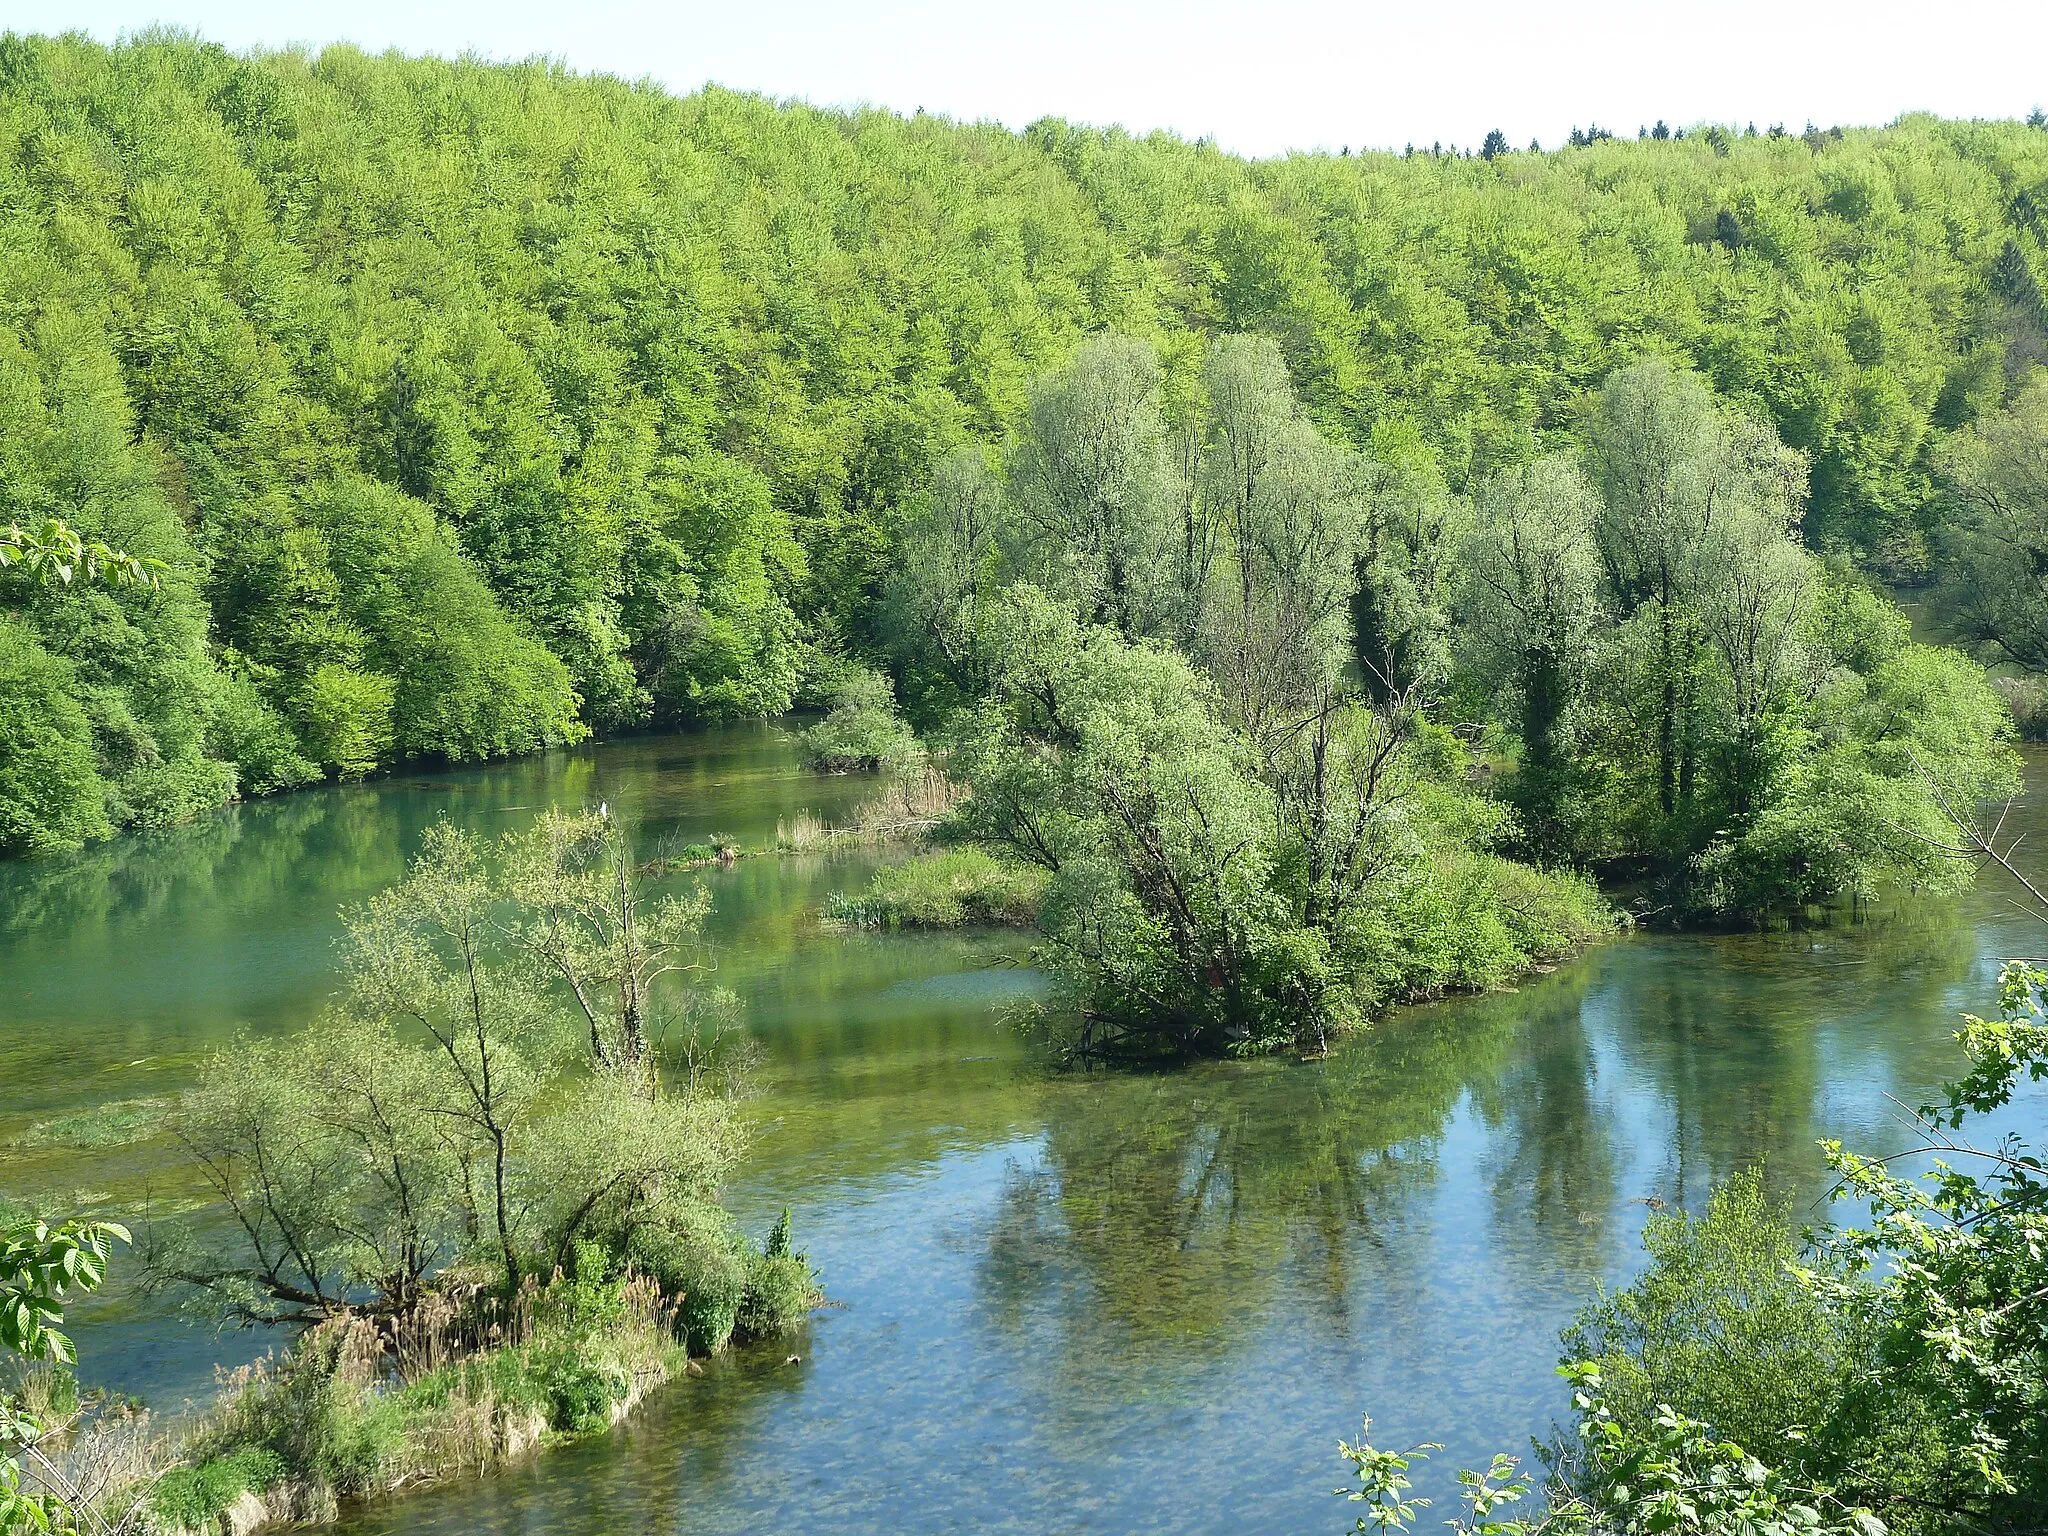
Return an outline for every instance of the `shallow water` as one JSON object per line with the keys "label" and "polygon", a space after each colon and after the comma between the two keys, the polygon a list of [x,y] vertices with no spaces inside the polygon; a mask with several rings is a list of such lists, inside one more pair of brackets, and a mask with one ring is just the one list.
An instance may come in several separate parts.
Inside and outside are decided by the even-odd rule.
{"label": "shallow water", "polygon": [[[1595,1286],[1628,1277],[1651,1199],[1697,1204],[1715,1179],[1759,1159],[1817,1217],[1820,1136],[1896,1146],[1900,1113],[1953,1071],[1955,1012],[1988,1006],[1998,959],[2048,946],[1989,884],[1955,903],[1903,903],[1827,931],[1736,937],[1633,936],[1510,993],[1407,1011],[1323,1063],[1215,1064],[1164,1074],[1047,1074],[999,1015],[1035,984],[1014,936],[838,936],[815,924],[824,893],[864,883],[873,856],[750,859],[710,874],[722,981],[740,991],[764,1053],[756,1154],[730,1200],[756,1226],[786,1203],[836,1302],[792,1345],[716,1363],[705,1380],[679,1383],[625,1430],[484,1482],[434,1490],[357,1516],[348,1532],[1339,1531],[1349,1524],[1333,1443],[1370,1411],[1381,1442],[1446,1441],[1424,1490],[1442,1494],[1452,1465],[1523,1447],[1562,1411],[1556,1332]],[[86,1153],[5,1146],[28,1127],[80,1106],[175,1091],[209,1045],[305,1020],[328,992],[337,907],[395,879],[423,827],[442,814],[487,831],[517,824],[544,804],[609,800],[652,850],[721,832],[756,841],[800,809],[841,816],[870,786],[802,774],[774,726],[639,740],[471,772],[409,777],[238,807],[203,825],[0,872],[0,1189],[119,1213],[173,1208],[191,1189],[163,1141]],[[214,1361],[247,1358],[257,1341],[211,1335],[120,1289],[81,1314],[86,1375],[167,1403],[202,1389]]]}

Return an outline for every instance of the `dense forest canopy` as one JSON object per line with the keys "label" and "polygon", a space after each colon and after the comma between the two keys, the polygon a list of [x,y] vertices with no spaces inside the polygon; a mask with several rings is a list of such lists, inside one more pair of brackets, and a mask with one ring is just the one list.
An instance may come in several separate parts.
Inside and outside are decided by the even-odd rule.
{"label": "dense forest canopy", "polygon": [[242,56],[172,33],[105,46],[80,37],[0,37],[0,491],[9,519],[50,517],[168,568],[158,588],[51,593],[0,572],[0,842],[27,850],[177,818],[221,799],[425,755],[467,760],[645,723],[779,713],[833,672],[818,659],[877,650],[892,554],[907,511],[951,452],[1012,437],[1030,411],[1030,385],[1103,331],[1151,343],[1167,424],[1196,412],[1210,337],[1248,331],[1274,338],[1311,424],[1382,468],[1462,495],[1583,439],[1608,374],[1650,353],[1675,357],[1810,463],[1804,542],[1891,579],[1931,575],[1952,501],[1941,470],[2048,354],[2048,132],[2030,125],[1905,119],[1890,128],[1781,134],[1720,129],[1475,158],[1422,153],[1234,159],[1205,144],[1041,121],[1026,130],[784,105],[711,88],[689,97],[559,68],[326,51]]}

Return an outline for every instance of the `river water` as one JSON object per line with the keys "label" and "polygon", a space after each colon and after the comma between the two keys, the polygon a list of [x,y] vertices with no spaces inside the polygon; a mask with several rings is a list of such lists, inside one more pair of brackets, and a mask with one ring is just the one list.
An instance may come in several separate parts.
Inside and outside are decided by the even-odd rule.
{"label": "river water", "polygon": [[[841,935],[816,921],[825,894],[865,883],[873,853],[752,859],[709,873],[720,979],[739,993],[763,1053],[754,1152],[728,1203],[763,1230],[786,1203],[834,1301],[800,1339],[714,1362],[705,1379],[680,1382],[626,1428],[491,1479],[434,1489],[353,1517],[353,1536],[405,1532],[1331,1532],[1349,1527],[1334,1444],[1369,1411],[1380,1443],[1445,1442],[1418,1482],[1441,1497],[1454,1466],[1525,1448],[1563,1413],[1556,1334],[1595,1287],[1627,1280],[1652,1200],[1698,1206],[1715,1180],[1760,1159],[1805,1217],[1822,1214],[1819,1137],[1888,1150],[1902,1143],[1901,1113],[1956,1070],[1955,1014],[1989,1007],[1998,961],[2048,944],[1990,880],[1955,902],[1902,900],[1823,929],[1745,936],[1631,935],[1509,993],[1406,1010],[1324,1062],[1263,1061],[1142,1074],[1048,1072],[1003,1015],[1036,985],[1020,935]],[[804,774],[782,729],[757,727],[608,744],[479,770],[405,776],[234,807],[199,824],[58,859],[0,866],[0,1193],[138,1221],[188,1208],[196,1192],[167,1137],[92,1148],[49,1144],[48,1122],[93,1106],[173,1095],[208,1048],[306,1021],[330,993],[338,908],[397,879],[423,828],[442,816],[493,834],[546,806],[610,802],[648,854],[720,833],[757,843],[800,810],[841,818],[873,785]],[[266,1342],[207,1330],[119,1283],[77,1313],[83,1375],[172,1407]],[[2013,1113],[2038,1125],[2045,1096],[2035,1091]]]}

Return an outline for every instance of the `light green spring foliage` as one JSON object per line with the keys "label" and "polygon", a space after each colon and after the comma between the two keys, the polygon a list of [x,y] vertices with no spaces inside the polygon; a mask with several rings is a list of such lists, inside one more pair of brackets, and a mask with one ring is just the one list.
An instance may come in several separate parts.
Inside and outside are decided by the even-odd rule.
{"label": "light green spring foliage", "polygon": [[916,737],[898,712],[893,685],[886,675],[864,666],[854,666],[832,690],[827,716],[803,733],[799,746],[807,764],[817,770],[835,773],[855,771],[896,771],[913,765],[921,754]]}
{"label": "light green spring foliage", "polygon": [[1841,565],[1812,554],[1799,533],[1807,466],[1766,426],[1713,397],[1700,375],[1655,358],[1611,375],[1590,421],[1585,466],[1558,455],[1496,473],[1479,487],[1477,526],[1465,545],[1460,686],[1505,725],[1519,757],[1505,791],[1522,815],[1522,847],[1543,858],[1646,860],[1662,876],[1679,910],[1748,921],[1894,884],[1948,891],[1967,879],[1967,866],[1941,853],[1948,813],[2018,787],[2010,714],[1975,662],[1953,651],[1913,643],[1905,617]]}
{"label": "light green spring foliage", "polygon": [[977,846],[923,853],[902,863],[878,868],[865,891],[852,896],[834,892],[824,908],[829,919],[854,926],[882,928],[947,928],[969,925],[1027,926],[1035,921],[1048,877],[1042,866],[999,860]]}
{"label": "light green spring foliage", "polygon": [[[1172,620],[1141,606],[1158,574],[1189,554],[1116,519],[1188,486],[1188,421],[1209,334],[1267,336],[1324,438],[1452,490],[1577,438],[1599,380],[1646,349],[1689,359],[1813,464],[1808,534],[1904,573],[1923,570],[1940,511],[1928,478],[1943,436],[1993,406],[2042,337],[2040,199],[2048,136],[2022,125],[1906,120],[1890,129],[1784,138],[1715,133],[1488,158],[1305,155],[1249,164],[1203,145],[1044,122],[1023,131],[778,105],[713,89],[687,98],[552,67],[368,56],[349,48],[243,56],[155,31],[110,48],[77,36],[0,40],[0,479],[9,521],[49,517],[166,567],[160,591],[40,595],[15,616],[8,676],[35,677],[7,725],[0,837],[9,849],[65,846],[119,824],[159,824],[222,798],[427,754],[469,758],[645,721],[775,714],[793,700],[810,651],[868,644],[900,522],[948,453],[1003,443],[1040,409],[1031,386],[1104,331],[1152,341],[1160,386],[1110,433],[1153,443],[1115,497],[1087,507],[1061,500],[1076,454],[1019,462],[1047,519],[1075,517],[1097,574],[1055,571],[1073,551],[1039,541],[1040,580],[1097,579],[1128,627]],[[1360,590],[1383,650],[1426,642],[1431,546],[1398,536],[1370,553],[1391,579]],[[1114,385],[1111,343],[1096,371],[1039,386]],[[368,508],[361,542],[336,508]]]}
{"label": "light green spring foliage", "polygon": [[[2048,1243],[2036,1125],[1987,1144],[1969,1133],[1973,1119],[2012,1107],[2026,1083],[2048,1078],[2043,971],[2017,962],[2002,974],[1998,1018],[1966,1017],[1959,1038],[1971,1070],[1919,1113],[1922,1145],[1906,1155],[1867,1156],[1824,1142],[1840,1202],[1853,1202],[1856,1223],[1800,1241],[1790,1204],[1773,1198],[1756,1168],[1716,1188],[1703,1212],[1659,1211],[1645,1229],[1646,1269],[1627,1287],[1592,1299],[1562,1336],[1566,1373],[1576,1381],[1577,1432],[1553,1448],[1545,1516],[1498,1529],[1507,1532],[1767,1532],[1816,1527],[1792,1506],[1813,1510],[1821,1529],[1934,1535],[2031,1530],[2048,1495]],[[1369,1509],[1359,1529],[1405,1529],[1418,1513],[1406,1456],[1361,1442],[1343,1447]],[[1467,1491],[1533,1483],[1505,1457],[1485,1476],[1461,1474]]]}
{"label": "light green spring foliage", "polygon": [[601,816],[555,817],[488,850],[450,826],[431,828],[404,881],[348,914],[344,988],[332,1016],[289,1040],[244,1040],[214,1056],[184,1103],[177,1134],[214,1193],[236,1214],[235,1231],[151,1256],[157,1284],[194,1288],[233,1321],[314,1323],[346,1311],[407,1317],[452,1266],[480,1266],[498,1292],[575,1263],[578,1243],[595,1243],[620,1260],[645,1231],[712,1232],[721,1253],[731,1245],[716,1190],[741,1157],[746,1137],[727,1086],[708,1072],[667,1087],[651,1054],[669,1018],[689,1014],[654,985],[688,958],[707,903],[690,897],[642,897]]}
{"label": "light green spring foliage", "polygon": [[[1560,1371],[1573,1383],[1573,1407],[1578,1416],[1575,1479],[1553,1477],[1540,1510],[1523,1507],[1537,1486],[1516,1457],[1498,1453],[1485,1471],[1458,1471],[1460,1512],[1442,1522],[1456,1536],[1889,1536],[1886,1524],[1870,1512],[1768,1466],[1706,1423],[1661,1404],[1643,1426],[1627,1424],[1610,1411],[1603,1374],[1591,1365],[1574,1365]],[[1415,1495],[1411,1469],[1441,1447],[1433,1442],[1395,1453],[1371,1445],[1369,1417],[1357,1443],[1339,1441],[1338,1452],[1352,1467],[1358,1487],[1335,1492],[1366,1507],[1351,1527],[1358,1536],[1393,1536],[1415,1529],[1433,1500]]]}

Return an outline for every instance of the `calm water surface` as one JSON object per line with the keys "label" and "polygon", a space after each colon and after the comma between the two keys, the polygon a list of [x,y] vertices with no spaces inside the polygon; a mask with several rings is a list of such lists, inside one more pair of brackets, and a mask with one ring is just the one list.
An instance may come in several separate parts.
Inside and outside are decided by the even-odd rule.
{"label": "calm water surface", "polygon": [[[787,1202],[835,1301],[796,1344],[716,1362],[705,1380],[681,1382],[625,1430],[493,1479],[425,1493],[356,1517],[348,1533],[1341,1531],[1334,1444],[1368,1410],[1385,1442],[1446,1441],[1425,1491],[1443,1495],[1450,1468],[1543,1434],[1565,1406],[1555,1375],[1557,1331],[1591,1289],[1631,1274],[1651,1199],[1698,1204],[1715,1179],[1756,1160],[1817,1216],[1820,1136],[1897,1146],[1901,1111],[1954,1071],[1954,1014],[1987,1007],[1998,960],[2048,945],[1990,884],[1955,903],[1906,903],[1823,932],[1731,937],[1633,936],[1510,993],[1406,1012],[1324,1063],[1215,1064],[1167,1074],[1047,1074],[1000,1014],[1035,985],[1015,935],[841,936],[816,924],[824,894],[865,883],[872,855],[749,860],[710,875],[721,980],[739,991],[764,1052],[756,1153],[729,1200],[758,1227]],[[487,832],[520,825],[542,806],[610,800],[650,851],[723,833],[758,841],[799,810],[840,817],[873,786],[803,774],[775,726],[641,740],[470,772],[405,777],[238,807],[199,825],[62,860],[0,866],[0,1191],[135,1219],[188,1206],[195,1191],[164,1140],[83,1153],[8,1144],[45,1121],[90,1105],[174,1093],[213,1044],[306,1021],[330,992],[337,908],[396,879],[424,827],[443,816]],[[77,1333],[88,1375],[171,1406],[261,1343],[212,1333],[118,1287],[85,1311]]]}

